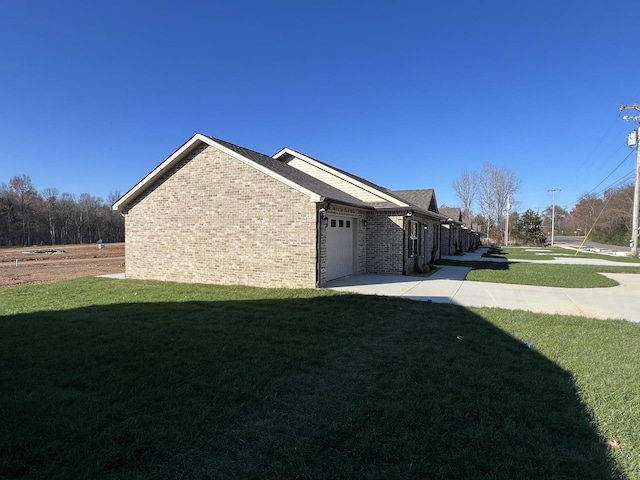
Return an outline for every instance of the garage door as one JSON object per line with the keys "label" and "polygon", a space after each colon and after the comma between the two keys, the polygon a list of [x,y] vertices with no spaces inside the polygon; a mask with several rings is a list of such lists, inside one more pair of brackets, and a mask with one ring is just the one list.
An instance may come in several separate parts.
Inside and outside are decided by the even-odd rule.
{"label": "garage door", "polygon": [[327,247],[326,270],[326,279],[330,280],[353,274],[354,272],[354,235],[355,223],[353,218],[337,217],[333,217],[329,216],[329,220],[327,228]]}

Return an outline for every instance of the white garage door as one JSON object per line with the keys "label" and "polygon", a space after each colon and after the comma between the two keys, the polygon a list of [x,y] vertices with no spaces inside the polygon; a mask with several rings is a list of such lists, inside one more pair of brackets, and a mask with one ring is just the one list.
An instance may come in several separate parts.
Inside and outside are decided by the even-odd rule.
{"label": "white garage door", "polygon": [[355,273],[354,272],[354,235],[355,223],[353,218],[337,217],[333,217],[329,216],[329,220],[327,228],[327,247],[326,270],[326,280],[331,280]]}

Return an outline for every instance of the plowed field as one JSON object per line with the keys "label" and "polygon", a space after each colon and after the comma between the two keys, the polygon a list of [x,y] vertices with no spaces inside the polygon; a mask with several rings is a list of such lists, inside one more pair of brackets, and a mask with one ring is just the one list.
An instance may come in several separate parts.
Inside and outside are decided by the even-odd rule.
{"label": "plowed field", "polygon": [[85,276],[92,276],[125,272],[124,242],[114,244],[105,244],[105,248],[100,249],[97,244],[42,246],[26,247],[0,247],[0,288],[20,285],[45,283]]}

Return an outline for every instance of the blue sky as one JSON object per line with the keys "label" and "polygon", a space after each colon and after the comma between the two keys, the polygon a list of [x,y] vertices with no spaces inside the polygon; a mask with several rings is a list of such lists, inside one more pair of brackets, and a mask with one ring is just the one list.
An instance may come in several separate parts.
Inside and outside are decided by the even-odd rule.
{"label": "blue sky", "polygon": [[480,170],[484,161],[513,170],[522,183],[517,210],[546,208],[553,201],[549,189],[557,187],[556,204],[570,209],[581,194],[606,188],[633,171],[636,157],[626,143],[627,134],[637,125],[623,121],[619,105],[640,102],[640,72],[635,25],[636,2],[624,0],[456,1],[190,1],[0,1],[0,181],[6,184],[13,175],[27,174],[39,190],[51,187],[78,195],[84,192],[105,198],[114,191],[124,193],[198,131],[271,155],[285,145],[392,189],[435,188],[439,205],[460,205],[450,184],[464,171]]}

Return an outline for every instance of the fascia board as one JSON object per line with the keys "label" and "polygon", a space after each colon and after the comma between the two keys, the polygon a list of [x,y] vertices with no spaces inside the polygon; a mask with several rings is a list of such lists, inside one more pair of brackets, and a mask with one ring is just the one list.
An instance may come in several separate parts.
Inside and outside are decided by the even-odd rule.
{"label": "fascia board", "polygon": [[248,159],[224,146],[219,144],[207,136],[197,133],[186,142],[170,156],[146,176],[124,195],[112,205],[112,210],[123,210],[151,184],[163,175],[188,154],[197,143],[201,142],[215,147],[240,161],[273,178],[289,186],[295,190],[309,197],[310,201],[315,203],[324,201],[324,197],[303,187]]}
{"label": "fascia board", "polygon": [[401,210],[407,208],[414,211],[414,213],[430,218],[434,220],[438,220],[442,222],[446,222],[447,217],[441,214],[437,213],[415,206],[410,205],[407,207],[375,207],[375,210],[383,212],[388,211],[394,211]]}
{"label": "fascia board", "polygon": [[196,142],[201,141],[197,133],[187,141],[165,160],[147,175],[112,205],[112,210],[121,210],[125,209],[127,205],[137,198],[146,188],[170,169],[184,157],[192,148]]}
{"label": "fascia board", "polygon": [[273,156],[274,159],[278,159],[287,154],[294,156],[341,179],[359,187],[368,192],[376,195],[400,207],[409,208],[412,206],[380,190],[374,188],[369,185],[363,183],[354,178],[335,169],[328,165],[318,161],[292,149],[285,147],[275,154]]}
{"label": "fascia board", "polygon": [[412,207],[412,210],[413,208],[415,214],[418,214],[422,216],[427,217],[433,220],[437,220],[440,221],[442,217],[440,216],[442,215],[432,212],[432,211],[417,207]]}

